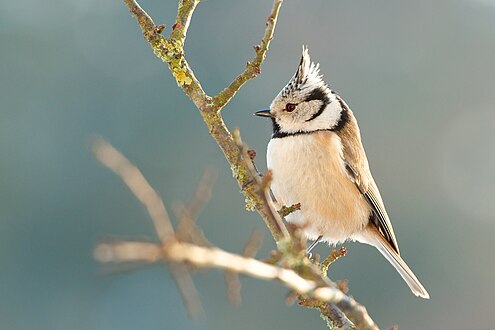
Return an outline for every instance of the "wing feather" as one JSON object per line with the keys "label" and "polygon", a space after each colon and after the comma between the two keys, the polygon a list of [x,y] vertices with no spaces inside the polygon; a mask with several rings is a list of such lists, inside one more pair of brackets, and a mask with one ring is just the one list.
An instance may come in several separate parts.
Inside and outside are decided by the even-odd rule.
{"label": "wing feather", "polygon": [[392,226],[381,197],[375,183],[373,182],[368,189],[364,194],[364,196],[371,207],[373,211],[373,215],[371,219],[372,222],[377,228],[394,250],[399,254],[399,249]]}

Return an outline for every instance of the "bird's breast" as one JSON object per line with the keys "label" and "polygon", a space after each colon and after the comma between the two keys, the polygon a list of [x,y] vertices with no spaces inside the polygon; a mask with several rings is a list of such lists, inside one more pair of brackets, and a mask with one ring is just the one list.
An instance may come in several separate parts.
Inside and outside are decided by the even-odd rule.
{"label": "bird's breast", "polygon": [[267,156],[267,165],[273,172],[272,190],[279,204],[289,206],[296,203],[301,203],[301,210],[287,216],[288,221],[303,226],[309,238],[315,238],[321,234],[329,242],[338,242],[343,241],[362,229],[367,224],[370,211],[369,207],[360,192],[347,174],[342,153],[342,145],[338,135],[330,131],[322,131],[309,134],[290,136],[271,140],[268,145]]}

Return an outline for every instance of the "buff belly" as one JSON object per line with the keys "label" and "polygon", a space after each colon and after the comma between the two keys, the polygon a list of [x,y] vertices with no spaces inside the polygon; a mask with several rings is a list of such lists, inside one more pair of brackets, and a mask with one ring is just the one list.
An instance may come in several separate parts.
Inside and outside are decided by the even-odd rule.
{"label": "buff belly", "polygon": [[334,132],[324,131],[310,134],[291,136],[271,140],[268,145],[267,156],[267,165],[273,172],[272,190],[279,204],[288,206],[297,203],[301,203],[301,210],[290,214],[286,219],[290,222],[302,227],[308,238],[315,239],[320,235],[330,243],[336,243],[344,241],[362,230],[368,223],[370,208],[355,185],[347,175],[342,157],[342,146],[339,137]]}

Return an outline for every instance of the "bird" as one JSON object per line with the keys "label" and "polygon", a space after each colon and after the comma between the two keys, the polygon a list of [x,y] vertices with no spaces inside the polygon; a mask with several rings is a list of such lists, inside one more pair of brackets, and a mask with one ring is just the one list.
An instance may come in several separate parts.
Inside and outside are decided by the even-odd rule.
{"label": "bird", "polygon": [[364,243],[375,247],[385,257],[401,276],[415,295],[429,300],[429,293],[401,257],[396,237],[379,191],[371,172],[361,138],[360,130],[355,116],[344,100],[326,84],[320,72],[319,65],[311,61],[307,47],[303,46],[302,55],[296,72],[287,84],[272,101],[269,109],[257,111],[255,115],[272,119],[273,132],[267,147],[267,166],[273,173],[271,189],[278,206],[300,203],[300,209],[286,216],[287,221],[301,228],[307,238],[314,241],[312,247],[321,241],[332,245],[342,243],[349,240]]}

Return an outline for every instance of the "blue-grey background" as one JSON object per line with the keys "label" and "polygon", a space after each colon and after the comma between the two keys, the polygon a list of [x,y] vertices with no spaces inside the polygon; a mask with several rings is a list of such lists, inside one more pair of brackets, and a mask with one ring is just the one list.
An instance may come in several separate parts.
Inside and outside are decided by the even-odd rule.
{"label": "blue-grey background", "polygon": [[[243,210],[243,199],[225,161],[192,104],[177,87],[166,66],[156,59],[122,1],[21,0],[0,2],[0,329],[324,329],[317,312],[283,304],[287,290],[278,284],[243,278],[243,304],[238,308],[227,303],[222,273],[212,270],[194,276],[206,309],[206,319],[196,324],[189,320],[170,275],[162,265],[113,276],[100,276],[101,267],[91,258],[96,241],[108,234],[124,237],[154,237],[150,221],[142,207],[115,175],[93,160],[88,142],[93,134],[102,135],[134,161],[163,196],[167,206],[190,197],[205,167],[215,165],[220,173],[212,198],[199,221],[208,238],[224,249],[240,252],[251,230],[262,229],[267,237],[259,256],[266,256],[274,246],[257,215]],[[270,134],[269,123],[252,116],[252,112],[266,107],[293,73],[299,60],[301,45],[306,43],[329,83],[348,102],[358,118],[371,166],[389,211],[405,258],[431,293],[430,302],[415,298],[388,263],[372,248],[348,243],[349,254],[331,269],[332,279],[349,278],[351,292],[384,329],[397,322],[404,329],[453,329],[492,328],[495,289],[494,278],[495,91],[495,0],[382,1],[287,0],[282,8],[276,34],[260,77],[248,83],[223,112],[229,127],[239,126],[246,141],[259,152],[258,165],[265,168],[263,153]],[[230,82],[252,56],[252,45],[260,41],[272,1],[244,1],[206,0],[199,5],[190,29],[186,47],[188,60],[208,93],[215,94]],[[157,22],[172,26],[176,11],[176,1],[142,1]],[[317,252],[326,253],[328,248],[320,245]]]}

